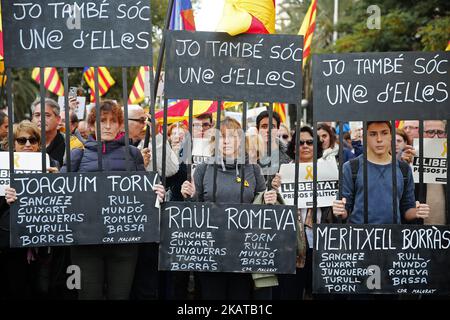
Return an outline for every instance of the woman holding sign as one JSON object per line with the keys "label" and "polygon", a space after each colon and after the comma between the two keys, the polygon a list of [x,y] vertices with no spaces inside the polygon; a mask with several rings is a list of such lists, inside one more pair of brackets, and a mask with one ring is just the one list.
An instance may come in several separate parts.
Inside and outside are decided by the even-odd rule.
{"label": "woman holding sign", "polygon": [[[108,245],[72,246],[71,251],[72,263],[79,266],[82,271],[81,286],[79,293],[79,299],[102,299],[104,295],[103,290],[106,285],[105,298],[110,299],[128,299],[133,281],[138,252],[138,244]],[[126,151],[125,138],[123,131],[124,115],[120,106],[113,101],[105,100],[100,104],[100,125],[102,145],[102,165],[104,170],[113,171],[126,171],[129,167],[131,171],[145,171],[144,162],[140,151],[132,145]],[[71,153],[71,167],[74,172],[98,172],[98,143],[96,139],[96,127],[97,121],[95,107],[90,112],[88,118],[88,124],[92,133],[88,138],[84,150],[74,149]],[[165,190],[162,185],[155,185],[154,189],[160,202],[164,200]],[[126,161],[126,152],[129,152],[130,163]],[[65,165],[61,170],[66,171]]]}
{"label": "woman holding sign", "polygon": [[[10,224],[9,205],[16,200],[16,193],[14,188],[5,188],[5,197],[0,197],[0,261],[2,261],[0,268],[0,274],[3,278],[0,282],[1,291],[0,296],[4,293],[6,298],[19,299],[26,299],[37,298],[47,293],[48,289],[48,282],[40,282],[38,274],[43,275],[49,271],[47,265],[49,257],[47,247],[40,250],[36,248],[9,248],[10,244],[9,240],[10,234],[9,230]],[[23,121],[18,124],[15,124],[13,128],[14,152],[39,152],[41,139],[40,130],[35,124],[28,121]],[[48,172],[58,172],[56,161],[51,159]],[[8,150],[7,141],[4,140],[5,150]]]}
{"label": "woman holding sign", "polygon": [[[181,191],[184,198],[191,198],[195,201],[202,202],[237,203],[241,203],[241,187],[240,166],[241,168],[239,153],[241,146],[245,141],[240,123],[227,116],[220,124],[220,137],[217,150],[213,150],[213,153],[218,152],[219,164],[217,170],[217,180],[214,182],[214,164],[206,163],[198,165],[194,173],[194,183],[187,181],[183,183]],[[203,299],[222,300],[244,300],[251,299],[254,285],[251,274],[245,273],[210,273],[204,272],[198,274],[200,281]],[[265,191],[265,181],[260,168],[257,164],[249,164],[247,155],[244,166],[245,173],[243,203],[252,203],[259,192],[264,192],[264,204],[276,204],[277,194],[274,190]],[[215,182],[217,187],[215,196],[214,193],[214,186]]]}

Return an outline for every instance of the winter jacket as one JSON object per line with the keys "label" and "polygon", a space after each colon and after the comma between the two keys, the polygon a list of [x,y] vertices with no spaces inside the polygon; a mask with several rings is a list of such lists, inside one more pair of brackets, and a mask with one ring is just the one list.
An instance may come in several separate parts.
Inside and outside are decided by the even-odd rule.
{"label": "winter jacket", "polygon": [[[127,166],[125,152],[125,141],[123,136],[118,136],[117,140],[102,142],[102,157],[103,171],[127,171],[127,167],[132,171],[145,171],[143,159],[140,151],[136,147],[129,145],[129,155],[130,167]],[[98,142],[91,136],[89,136],[84,149],[75,149],[71,151],[71,168],[73,172],[98,172],[98,150],[97,152]],[[67,172],[66,163],[61,170],[61,172]]]}

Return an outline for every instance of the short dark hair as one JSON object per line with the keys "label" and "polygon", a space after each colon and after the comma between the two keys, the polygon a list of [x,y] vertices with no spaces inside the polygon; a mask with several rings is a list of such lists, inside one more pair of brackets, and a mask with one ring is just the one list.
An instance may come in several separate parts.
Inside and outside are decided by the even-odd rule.
{"label": "short dark hair", "polygon": [[1,126],[7,117],[7,114],[2,111],[0,111],[0,124]]}
{"label": "short dark hair", "polygon": [[[295,156],[296,138],[296,132],[292,133],[292,138],[288,145],[287,149],[286,154],[294,160],[295,160]],[[305,132],[309,133],[314,138],[314,134],[312,128],[308,126],[305,126],[301,127],[300,132]],[[320,142],[317,146],[317,151],[318,158],[320,158],[322,154],[322,148]]]}
{"label": "short dark hair", "polygon": [[[262,111],[257,117],[256,122],[256,126],[259,131],[260,122],[265,118],[268,118],[269,116],[269,111],[265,110],[266,111]],[[278,113],[277,112],[273,112],[273,119],[275,119],[277,123],[277,129],[279,129],[281,123],[281,119]]]}
{"label": "short dark hair", "polygon": [[387,124],[388,128],[389,126],[390,133],[392,133],[392,126],[390,121],[368,121],[367,124],[367,129],[368,129],[370,125],[375,123],[384,124],[382,123]]}

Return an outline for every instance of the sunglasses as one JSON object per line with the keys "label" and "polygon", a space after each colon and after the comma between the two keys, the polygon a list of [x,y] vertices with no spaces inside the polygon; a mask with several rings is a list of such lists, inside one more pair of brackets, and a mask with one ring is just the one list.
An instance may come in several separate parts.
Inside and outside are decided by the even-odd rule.
{"label": "sunglasses", "polygon": [[290,137],[286,134],[282,135],[281,134],[282,139],[287,139]]}
{"label": "sunglasses", "polygon": [[312,146],[313,144],[313,140],[305,140],[307,141],[300,140],[299,143],[300,145],[304,145],[305,144],[309,146]]}
{"label": "sunglasses", "polygon": [[26,145],[27,141],[32,145],[34,145],[38,143],[40,141],[35,137],[26,138],[24,137],[20,137],[15,139],[18,144],[21,145]]}
{"label": "sunglasses", "polygon": [[133,119],[129,118],[128,120],[139,122],[139,123],[144,124],[146,123],[146,118]]}
{"label": "sunglasses", "polygon": [[426,130],[425,132],[428,136],[433,137],[436,135],[440,138],[444,138],[446,134],[446,132],[442,130]]}

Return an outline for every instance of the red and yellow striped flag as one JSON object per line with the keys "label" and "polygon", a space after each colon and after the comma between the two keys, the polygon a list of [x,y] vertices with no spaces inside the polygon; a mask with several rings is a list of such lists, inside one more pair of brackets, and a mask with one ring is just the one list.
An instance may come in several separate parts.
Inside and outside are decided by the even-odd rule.
{"label": "red and yellow striped flag", "polygon": [[144,100],[145,96],[145,90],[146,72],[149,72],[150,68],[149,66],[141,66],[134,82],[134,84],[131,91],[129,95],[128,104],[138,104],[142,102]]}
{"label": "red and yellow striped flag", "polygon": [[223,11],[223,14],[215,31],[226,32],[232,36],[233,36],[243,33],[261,33],[266,34],[275,32],[275,0],[225,0]]}
{"label": "red and yellow striped flag", "polygon": [[[44,85],[46,89],[59,96],[63,96],[64,94],[64,89],[63,84],[60,79],[59,75],[56,68],[52,67],[47,67],[45,68],[44,69]],[[32,79],[38,83],[39,85],[40,83],[40,72],[41,68],[38,67],[33,69],[32,74]]]}
{"label": "red and yellow striped flag", "polygon": [[[115,81],[106,67],[99,67],[98,70],[99,94],[100,98],[101,97],[106,94],[110,88],[115,84]],[[95,102],[95,90],[94,67],[85,67],[83,75],[86,81],[91,90],[90,103]]]}
{"label": "red and yellow striped flag", "polygon": [[312,39],[315,28],[316,23],[317,5],[317,0],[312,0],[304,19],[301,27],[299,31],[298,35],[303,35],[304,39],[303,56],[303,67],[305,66],[306,62],[309,57],[311,53],[311,47]]}
{"label": "red and yellow striped flag", "polygon": [[448,41],[448,45],[447,46],[446,51],[450,51],[450,41]]}

